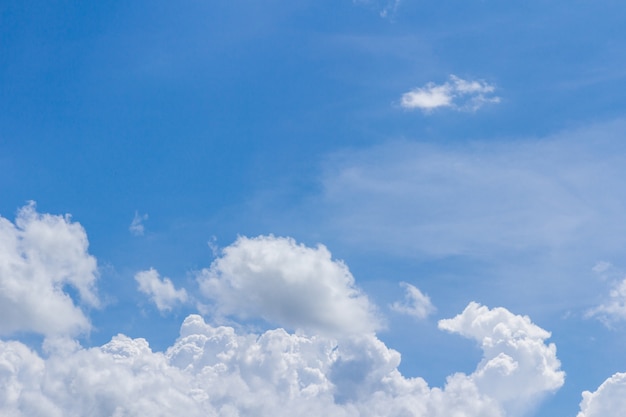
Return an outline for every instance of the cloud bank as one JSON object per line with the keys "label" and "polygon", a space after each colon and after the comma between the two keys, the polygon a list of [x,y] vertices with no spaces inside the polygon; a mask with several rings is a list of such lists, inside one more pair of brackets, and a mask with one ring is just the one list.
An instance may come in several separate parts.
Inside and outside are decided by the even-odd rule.
{"label": "cloud bank", "polygon": [[[472,374],[456,373],[448,377],[443,387],[431,387],[424,379],[407,377],[398,370],[402,355],[384,344],[375,334],[373,324],[360,325],[356,319],[377,321],[375,308],[358,288],[344,263],[334,260],[325,246],[307,247],[289,238],[266,236],[255,238],[241,237],[197,277],[205,295],[214,302],[216,311],[238,317],[237,308],[243,308],[242,316],[269,320],[307,331],[291,333],[280,327],[258,333],[208,323],[195,313],[184,319],[178,339],[163,352],[153,351],[146,340],[118,334],[103,346],[84,347],[71,336],[90,327],[86,315],[65,291],[68,285],[74,286],[83,303],[98,305],[94,286],[97,273],[95,259],[87,253],[88,242],[83,228],[68,217],[37,213],[32,203],[19,211],[15,223],[0,218],[1,265],[0,278],[3,314],[2,332],[36,332],[46,336],[40,353],[20,341],[0,340],[0,414],[10,417],[154,416],[291,416],[296,415],[422,417],[523,417],[546,396],[563,386],[564,378],[554,345],[546,342],[551,334],[533,323],[528,317],[514,314],[504,308],[490,308],[471,302],[459,316],[439,321],[439,329],[477,341],[484,355]],[[579,417],[615,417],[626,405],[626,377],[619,372],[606,380],[595,392],[584,392]],[[160,278],[154,269],[136,274],[140,286],[162,309],[181,299],[182,290],[176,290],[169,280]],[[315,309],[324,308],[348,318],[335,323]],[[405,283],[409,303],[419,299],[416,288]],[[313,304],[306,297],[317,298]]]}
{"label": "cloud bank", "polygon": [[[208,325],[199,315],[190,315],[183,323],[178,340],[164,352],[153,352],[145,340],[119,335],[103,346],[85,349],[77,345],[56,349],[54,343],[48,347],[49,357],[43,358],[20,342],[0,342],[0,383],[4,388],[0,397],[0,411],[9,416],[75,417],[88,415],[94,417],[151,415],[162,416],[273,416],[318,415],[336,416],[445,417],[456,415],[471,417],[520,416],[524,409],[519,406],[559,387],[563,382],[553,348],[541,343],[546,333],[529,322],[502,309],[492,310],[472,305],[459,316],[441,325],[448,330],[480,339],[486,357],[472,375],[458,374],[450,376],[443,388],[430,388],[422,378],[405,378],[398,370],[400,355],[371,334],[351,335],[340,339],[290,334],[282,329],[270,330],[261,334],[237,334],[232,327]],[[517,394],[515,409],[509,407],[510,392],[506,389],[521,383],[535,383]],[[478,331],[471,324],[477,321],[484,323]],[[501,365],[505,354],[507,366]]]}
{"label": "cloud bank", "polygon": [[490,103],[496,103],[500,102],[500,98],[492,94],[495,92],[495,87],[481,80],[465,80],[451,74],[449,81],[439,85],[432,82],[427,83],[424,87],[416,88],[402,95],[400,104],[403,108],[411,110],[418,109],[428,112],[438,108],[451,108],[456,110],[475,111],[484,105]]}

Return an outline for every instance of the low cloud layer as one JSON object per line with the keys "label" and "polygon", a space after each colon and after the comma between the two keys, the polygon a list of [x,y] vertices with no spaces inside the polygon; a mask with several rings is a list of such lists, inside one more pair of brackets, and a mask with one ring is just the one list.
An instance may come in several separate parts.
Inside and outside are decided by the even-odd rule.
{"label": "low cloud layer", "polygon": [[[358,290],[346,265],[334,259],[324,246],[309,248],[290,239],[267,236],[238,239],[197,277],[204,296],[211,300],[214,312],[236,318],[268,320],[282,326],[260,333],[211,324],[195,313],[184,319],[177,341],[162,352],[152,350],[146,340],[118,334],[103,346],[83,348],[73,335],[89,329],[89,319],[65,289],[71,284],[84,304],[97,307],[95,259],[87,253],[88,243],[84,229],[68,217],[39,214],[31,204],[19,210],[15,223],[0,218],[2,309],[2,333],[33,332],[46,336],[39,351],[16,340],[0,340],[0,414],[13,417],[193,416],[262,416],[325,415],[331,417],[451,417],[524,417],[544,398],[562,387],[565,376],[553,344],[547,342],[551,334],[532,322],[529,317],[514,314],[504,308],[490,308],[472,302],[456,317],[439,321],[439,329],[476,341],[484,355],[472,373],[452,373],[442,387],[432,387],[421,377],[408,378],[399,371],[401,354],[385,345],[374,332],[381,318],[363,292]],[[579,417],[614,417],[626,406],[626,377],[619,372],[606,380],[595,392],[584,392]],[[152,269],[136,274],[141,291],[149,295],[162,311],[183,300],[185,293]],[[406,284],[406,308],[428,305],[426,297],[415,287]]]}
{"label": "low cloud layer", "polygon": [[[178,340],[163,353],[152,351],[145,340],[118,335],[104,346],[86,349],[76,345],[48,345],[48,357],[43,358],[20,342],[0,342],[0,385],[4,387],[0,399],[0,411],[7,416],[75,417],[88,415],[94,417],[153,415],[164,416],[268,416],[323,415],[331,417],[385,416],[444,417],[461,414],[467,417],[519,417],[526,409],[518,406],[509,410],[510,394],[506,388],[516,384],[533,383],[516,394],[516,404],[531,403],[538,397],[559,387],[562,380],[553,348],[542,343],[545,332],[526,320],[503,309],[492,310],[471,304],[461,315],[442,324],[445,329],[479,339],[486,356],[472,375],[458,374],[451,375],[443,388],[431,388],[422,378],[405,378],[398,370],[400,355],[371,334],[352,335],[339,339],[326,337],[290,334],[282,329],[270,330],[262,334],[239,334],[231,327],[208,325],[199,315],[190,315],[183,323]],[[500,363],[504,354],[514,371],[503,373]],[[472,323],[483,322],[478,332]]]}
{"label": "low cloud layer", "polygon": [[471,111],[475,111],[484,105],[490,103],[496,103],[500,102],[500,98],[494,95],[495,87],[482,80],[464,80],[454,75],[450,75],[450,80],[442,84],[436,84],[432,82],[427,83],[424,87],[416,88],[402,95],[400,105],[406,109],[419,109],[428,112],[438,108],[451,108],[456,110]]}

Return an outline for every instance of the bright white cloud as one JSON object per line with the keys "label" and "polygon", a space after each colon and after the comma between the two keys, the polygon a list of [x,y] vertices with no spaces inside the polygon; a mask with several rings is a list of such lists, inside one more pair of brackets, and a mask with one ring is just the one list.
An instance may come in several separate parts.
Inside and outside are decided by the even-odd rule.
{"label": "bright white cloud", "polygon": [[401,107],[408,109],[420,109],[426,111],[431,111],[437,108],[444,107],[448,107],[460,110],[468,110],[473,111],[477,110],[485,104],[490,103],[498,103],[501,99],[493,94],[495,91],[495,87],[481,80],[465,80],[451,74],[449,81],[439,85],[431,82],[422,87],[414,89],[402,95],[401,100]]}
{"label": "bright white cloud", "polygon": [[423,319],[435,311],[435,309],[429,297],[421,292],[418,288],[410,284],[402,282],[400,285],[405,288],[405,297],[403,301],[396,301],[389,307],[394,311],[411,316],[418,319]]}
{"label": "bright white cloud", "polygon": [[90,329],[89,319],[65,290],[70,286],[76,290],[81,302],[89,306],[98,306],[99,302],[95,290],[95,284],[97,277],[97,266],[95,258],[88,254],[88,242],[86,234],[80,224],[72,222],[69,216],[58,216],[36,213],[34,202],[19,210],[15,223],[0,217],[0,318],[0,334],[9,334],[20,331],[41,333],[45,335],[74,334]]}
{"label": "bright white cloud", "polygon": [[515,315],[503,308],[489,309],[476,303],[470,303],[462,313],[454,318],[440,321],[438,325],[441,329],[456,333],[479,342],[483,351],[483,358],[474,373],[470,376],[481,392],[498,401],[507,412],[507,415],[516,416],[523,415],[539,402],[547,394],[555,391],[563,385],[565,374],[560,368],[560,361],[556,358],[556,345],[544,343],[550,337],[550,333],[532,323],[528,317]]}
{"label": "bright white cloud", "polygon": [[138,236],[143,236],[145,231],[144,223],[148,218],[148,214],[138,215],[140,214],[136,211],[133,219],[130,226],[129,225],[129,230],[133,235]]}
{"label": "bright white cloud", "polygon": [[158,273],[154,268],[148,270],[139,272],[134,276],[139,285],[139,291],[147,295],[156,305],[160,312],[169,311],[178,304],[184,303],[189,299],[185,289],[176,289],[170,279],[166,277],[161,279]]}
{"label": "bright white cloud", "polygon": [[[0,413],[9,416],[77,417],[87,415],[95,417],[155,415],[162,416],[267,416],[322,415],[332,417],[371,417],[383,415],[391,417],[449,417],[457,414],[466,417],[503,417],[510,396],[493,387],[499,383],[506,388],[528,381],[532,386],[519,385],[519,401],[533,400],[542,393],[555,389],[553,350],[539,342],[547,334],[524,318],[512,315],[503,309],[488,310],[471,304],[459,317],[443,322],[442,327],[479,340],[485,352],[485,359],[471,376],[460,373],[450,376],[443,388],[430,388],[422,378],[405,378],[398,370],[400,354],[386,346],[372,334],[349,335],[338,340],[327,337],[290,334],[281,329],[270,330],[262,334],[238,334],[230,327],[208,325],[200,316],[191,315],[183,323],[178,340],[163,353],[152,351],[145,340],[118,335],[104,346],[87,349],[65,343],[48,345],[48,356],[44,359],[19,342],[0,342]],[[514,372],[500,372],[504,368],[493,361],[505,355],[518,365]],[[519,417],[518,410],[513,410],[506,417]],[[534,359],[544,358],[546,363],[539,363]]]}
{"label": "bright white cloud", "polygon": [[582,395],[583,399],[580,405],[580,411],[576,417],[619,417],[623,416],[626,409],[626,373],[616,373],[601,384],[595,392],[584,391]]}
{"label": "bright white cloud", "polygon": [[202,294],[211,300],[216,314],[243,318],[258,317],[291,329],[311,330],[330,334],[374,332],[381,324],[374,307],[369,301],[366,295],[355,286],[354,279],[346,265],[340,261],[333,260],[327,248],[321,244],[313,249],[297,243],[292,239],[269,236],[261,236],[256,238],[241,237],[233,244],[225,248],[221,257],[215,260],[210,267],[202,271],[198,278]]}

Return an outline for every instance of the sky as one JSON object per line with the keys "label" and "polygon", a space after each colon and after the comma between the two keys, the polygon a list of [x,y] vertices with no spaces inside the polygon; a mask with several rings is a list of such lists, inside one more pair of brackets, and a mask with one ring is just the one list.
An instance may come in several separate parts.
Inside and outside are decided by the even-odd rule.
{"label": "sky", "polygon": [[626,3],[615,1],[369,0],[100,1],[0,1],[0,415],[12,417],[250,416],[529,417],[617,417],[626,407],[626,219],[626,30],[623,25]]}

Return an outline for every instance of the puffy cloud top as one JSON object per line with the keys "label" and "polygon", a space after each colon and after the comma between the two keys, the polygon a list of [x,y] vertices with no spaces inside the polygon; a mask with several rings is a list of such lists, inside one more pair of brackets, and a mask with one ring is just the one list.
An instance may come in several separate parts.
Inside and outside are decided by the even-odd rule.
{"label": "puffy cloud top", "polygon": [[216,314],[230,315],[242,318],[258,317],[291,329],[310,330],[334,335],[373,332],[381,326],[373,305],[355,285],[353,276],[343,262],[334,260],[326,247],[322,245],[312,248],[296,243],[293,239],[270,236],[262,236],[255,238],[240,237],[234,244],[225,248],[222,255],[209,268],[202,271],[198,278],[202,294],[213,301]]}
{"label": "puffy cloud top", "polygon": [[95,258],[88,254],[88,240],[84,230],[80,224],[72,222],[69,216],[59,216],[36,213],[34,202],[20,209],[14,223],[0,216],[0,318],[0,334],[9,334],[20,331],[35,332],[46,335],[75,334],[89,329],[90,322],[74,301],[63,289],[68,285],[76,289],[82,302],[90,306],[97,306],[99,302],[95,290],[95,283],[97,276],[97,266]]}
{"label": "puffy cloud top", "polygon": [[527,316],[515,315],[503,308],[489,309],[476,303],[470,303],[462,313],[451,319],[441,320],[438,325],[441,329],[456,333],[479,342],[484,354],[483,358],[471,378],[482,392],[495,399],[505,408],[509,415],[522,415],[534,406],[547,393],[556,391],[564,384],[565,373],[560,370],[560,362],[557,358],[555,344],[545,344],[545,340],[550,337],[550,333],[531,322]]}
{"label": "puffy cloud top", "polygon": [[576,417],[621,417],[626,409],[626,373],[616,373],[601,384],[599,388],[594,392],[585,391],[582,395],[583,399],[580,405],[581,410]]}
{"label": "puffy cloud top", "polygon": [[[45,359],[19,342],[0,342],[0,414],[14,417],[40,416],[44,417],[175,416],[267,416],[322,415],[330,417],[371,417],[383,415],[391,417],[518,417],[520,412],[507,408],[508,398],[496,389],[498,385],[519,387],[519,401],[531,400],[551,387],[552,376],[545,367],[527,358],[531,351],[551,362],[550,352],[532,344],[533,332],[490,332],[499,334],[501,343],[490,344],[485,341],[490,336],[481,336],[481,347],[490,346],[476,372],[470,375],[458,373],[449,377],[443,388],[432,388],[421,378],[406,378],[399,372],[400,354],[389,348],[373,334],[351,335],[340,340],[325,336],[308,336],[288,333],[282,329],[269,330],[261,334],[238,333],[231,327],[209,325],[199,315],[190,315],[183,323],[178,340],[163,353],[152,351],[146,340],[119,335],[103,346],[86,349],[61,343],[59,349],[49,349],[49,356]],[[465,326],[475,321],[489,322],[494,330],[525,320],[500,309],[491,310],[471,305],[460,316],[444,323],[466,335],[473,332]],[[516,363],[515,372],[493,372],[486,383],[484,374],[495,368],[493,358],[500,358]],[[524,383],[533,384],[529,392]],[[464,320],[471,315],[475,320]]]}

